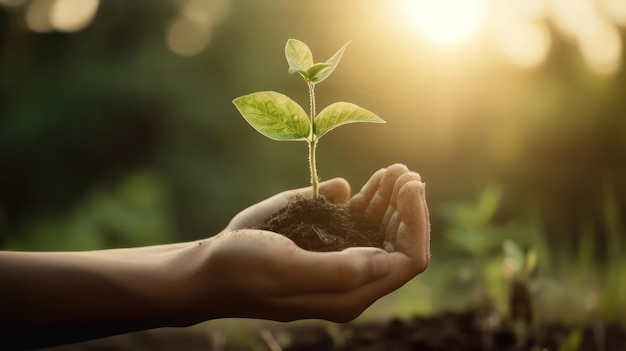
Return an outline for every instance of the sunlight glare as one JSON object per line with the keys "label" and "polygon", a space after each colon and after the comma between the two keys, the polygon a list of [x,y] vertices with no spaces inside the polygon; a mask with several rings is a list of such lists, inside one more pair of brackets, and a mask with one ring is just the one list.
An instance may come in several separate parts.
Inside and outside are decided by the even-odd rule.
{"label": "sunlight glare", "polygon": [[403,0],[403,9],[406,14],[411,25],[415,27],[421,35],[428,39],[437,43],[444,44],[456,42],[460,41],[472,35],[479,26],[484,14],[484,0]]}

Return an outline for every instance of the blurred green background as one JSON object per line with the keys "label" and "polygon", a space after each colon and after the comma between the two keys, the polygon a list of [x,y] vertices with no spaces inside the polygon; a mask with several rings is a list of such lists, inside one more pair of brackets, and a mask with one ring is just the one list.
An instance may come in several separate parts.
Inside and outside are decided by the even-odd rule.
{"label": "blurred green background", "polygon": [[540,272],[569,281],[584,282],[614,296],[606,310],[625,304],[626,288],[619,278],[626,268],[623,250],[626,207],[626,82],[624,50],[626,3],[620,0],[530,1],[466,0],[427,1],[421,0],[272,1],[234,0],[127,1],[117,0],[0,0],[0,248],[26,250],[77,250],[154,244],[201,238],[218,233],[239,210],[280,191],[308,185],[306,143],[279,143],[262,137],[242,119],[230,101],[237,96],[261,90],[276,90],[307,106],[307,87],[300,77],[288,74],[283,45],[291,37],[309,44],[316,62],[324,61],[346,42],[352,41],[334,75],[316,89],[319,108],[337,101],[351,101],[380,115],[388,124],[344,126],[325,136],[318,148],[318,169],[322,178],[346,177],[356,192],[375,170],[400,161],[421,174],[427,186],[432,219],[433,262],[420,284],[407,285],[405,295],[395,295],[393,302],[404,313],[428,312],[436,302],[457,300],[431,290],[462,291],[474,275],[465,262],[475,262],[479,271],[501,275],[498,267],[486,263],[491,258],[501,259],[501,242],[513,238],[523,249],[538,248]]}

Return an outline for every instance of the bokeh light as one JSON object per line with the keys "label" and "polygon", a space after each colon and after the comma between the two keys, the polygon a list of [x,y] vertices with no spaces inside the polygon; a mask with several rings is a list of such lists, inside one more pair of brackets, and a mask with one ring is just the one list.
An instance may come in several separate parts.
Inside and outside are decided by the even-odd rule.
{"label": "bokeh light", "polygon": [[193,56],[202,52],[209,44],[211,40],[213,29],[224,17],[228,12],[230,5],[229,0],[191,0],[181,3],[180,14],[176,18],[172,20],[168,26],[165,40],[168,47],[171,51],[180,56]]}
{"label": "bokeh light", "polygon": [[67,32],[79,31],[89,25],[93,19],[96,13],[99,4],[99,0],[56,0],[53,5],[50,12],[50,20],[54,28],[60,31]]}
{"label": "bokeh light", "polygon": [[600,11],[617,24],[623,27],[626,27],[626,1],[620,0],[597,0]]}
{"label": "bokeh light", "polygon": [[616,73],[621,66],[622,50],[622,42],[619,32],[615,26],[598,16],[591,20],[580,34],[578,39],[578,43],[584,59],[588,66],[595,72],[599,74],[608,75]]}
{"label": "bokeh light", "polygon": [[493,34],[497,47],[509,61],[523,68],[533,68],[542,64],[545,60],[551,46],[549,30],[543,22],[521,19],[513,19],[503,25]]}
{"label": "bokeh light", "polygon": [[25,14],[25,20],[29,29],[33,31],[42,33],[56,30],[66,32],[73,32],[81,30],[89,25],[92,21],[98,9],[99,0],[32,0],[27,7]]}
{"label": "bokeh light", "polygon": [[[591,71],[599,75],[613,75],[621,69],[623,50],[619,27],[626,27],[626,1],[618,0],[530,0],[526,1],[500,0],[397,0],[390,3],[382,2],[377,12],[393,13],[386,21],[396,21],[399,15],[407,26],[382,24],[383,28],[393,28],[400,31],[413,31],[425,40],[446,47],[452,47],[473,38],[471,45],[478,48],[485,43],[492,46],[506,62],[523,69],[533,69],[541,66],[547,60],[552,48],[552,27],[577,47],[583,60]],[[186,0],[178,2],[178,14],[165,24],[164,43],[170,51],[180,56],[187,57],[198,55],[208,47],[213,37],[215,29],[230,12],[231,0]],[[17,8],[24,4],[25,23],[30,30],[41,33],[53,31],[73,32],[85,28],[94,20],[99,4],[98,0],[1,0],[0,5]],[[410,40],[416,40],[409,32],[398,34]],[[389,12],[389,7],[395,7],[396,11]]]}
{"label": "bokeh light", "polygon": [[166,41],[169,49],[173,52],[181,56],[191,56],[196,55],[203,51],[208,45],[210,41],[212,27],[207,25],[201,21],[181,16],[173,20],[168,27]]}
{"label": "bokeh light", "polygon": [[25,15],[25,20],[27,25],[29,29],[35,32],[44,33],[53,30],[53,27],[50,18],[50,12],[54,4],[55,0],[34,0],[29,3],[30,4],[26,10]]}

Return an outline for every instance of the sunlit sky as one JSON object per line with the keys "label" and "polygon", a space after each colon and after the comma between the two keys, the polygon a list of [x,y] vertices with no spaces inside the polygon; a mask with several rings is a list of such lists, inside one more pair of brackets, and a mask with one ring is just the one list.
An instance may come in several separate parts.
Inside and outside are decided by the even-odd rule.
{"label": "sunlit sky", "polygon": [[[552,44],[548,23],[552,23],[556,29],[576,46],[590,70],[601,75],[612,75],[620,69],[623,51],[619,29],[626,27],[626,1],[618,0],[397,0],[387,2],[407,24],[406,28],[416,32],[423,40],[445,47],[461,45],[478,45],[481,41],[493,46],[503,59],[520,68],[531,69],[544,63],[550,52]],[[180,14],[165,25],[164,44],[173,52],[181,56],[193,56],[199,54],[210,44],[213,29],[228,13],[230,0],[190,0],[180,2]],[[30,30],[42,33],[52,31],[74,32],[86,28],[97,14],[99,0],[0,0],[0,4],[23,8],[25,23]]]}

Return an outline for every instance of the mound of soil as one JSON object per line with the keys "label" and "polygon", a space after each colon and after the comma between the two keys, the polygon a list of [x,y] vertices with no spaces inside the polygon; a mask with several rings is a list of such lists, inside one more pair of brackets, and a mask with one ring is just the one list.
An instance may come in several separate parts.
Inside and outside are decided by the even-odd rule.
{"label": "mound of soil", "polygon": [[268,218],[265,223],[255,228],[267,230],[282,234],[292,240],[300,247],[307,250],[320,252],[337,251],[350,247],[377,247],[382,248],[384,237],[378,226],[370,221],[361,214],[352,211],[346,206],[333,203],[322,197],[315,199],[300,196],[296,198]]}

